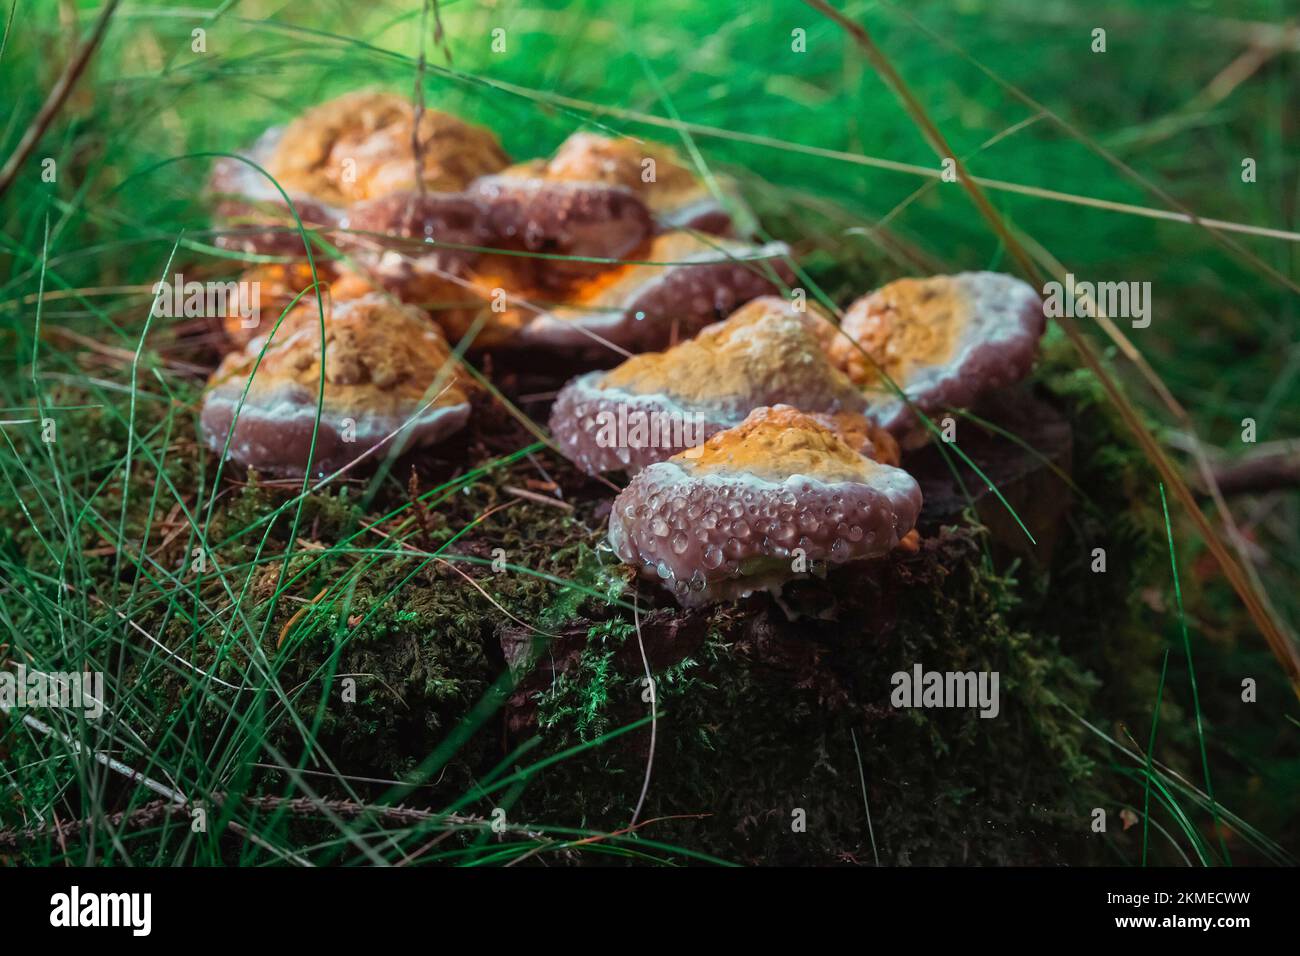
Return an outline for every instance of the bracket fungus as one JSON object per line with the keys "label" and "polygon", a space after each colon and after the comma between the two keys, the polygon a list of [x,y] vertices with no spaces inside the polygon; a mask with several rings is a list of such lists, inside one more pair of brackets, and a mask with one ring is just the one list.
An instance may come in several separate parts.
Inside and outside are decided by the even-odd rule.
{"label": "bracket fungus", "polygon": [[650,212],[634,193],[620,186],[585,182],[554,181],[508,173],[479,178],[468,192],[483,207],[485,230],[493,247],[551,256],[545,267],[557,275],[587,276],[609,267],[608,262],[586,260],[620,260],[641,246],[654,232]]}
{"label": "bracket fungus", "polygon": [[788,405],[756,409],[739,426],[717,433],[704,444],[644,468],[616,498],[610,515],[609,542],[620,558],[671,589],[681,605],[690,606],[740,596],[762,589],[777,591],[816,560],[835,565],[886,554],[913,528],[921,507],[921,493],[915,480],[904,471],[862,456],[834,430]]}
{"label": "bracket fungus", "polygon": [[704,239],[686,232],[670,232],[656,237],[639,255],[639,261],[609,269],[574,286],[561,302],[520,323],[516,344],[551,349],[581,349],[609,343],[632,352],[663,348],[677,340],[688,338],[755,297],[779,292],[778,283],[789,283],[794,277],[784,258],[790,251],[782,242],[758,246],[727,239]]}
{"label": "bracket fungus", "polygon": [[340,221],[339,246],[368,280],[381,286],[402,300],[431,312],[443,327],[461,325],[486,302],[469,278],[481,257],[481,249],[487,242],[481,205],[463,194],[400,192],[354,204]]}
{"label": "bracket fungus", "polygon": [[628,190],[638,196],[653,215],[656,223],[663,230],[688,229],[728,236],[734,231],[731,216],[705,184],[685,165],[671,148],[660,144],[646,143],[629,138],[613,138],[589,132],[578,132],[567,138],[550,158],[534,160],[511,168],[508,173],[554,182],[603,184]]}
{"label": "bracket fungus", "polygon": [[858,414],[858,446],[873,449],[865,418],[866,401],[859,388],[831,363],[823,347],[824,336],[819,327],[830,320],[799,311],[782,298],[764,295],[747,303],[725,320],[706,327],[698,335],[667,350],[635,355],[608,372],[592,372],[573,379],[557,396],[549,423],[560,449],[584,471],[591,474],[620,469],[633,473],[741,422],[753,408],[789,403],[809,412]]}
{"label": "bracket fungus", "polygon": [[955,275],[894,281],[857,300],[848,309],[840,326],[842,334],[827,341],[831,358],[874,398],[869,414],[876,423],[893,433],[906,449],[924,444],[928,433],[915,411],[890,388],[880,375],[882,369],[916,408],[927,415],[944,409],[968,407],[985,394],[1021,380],[1030,372],[1046,322],[1040,297],[1028,284],[1011,276],[989,272],[968,272]]}
{"label": "bracket fungus", "polygon": [[[379,292],[368,292],[352,297],[332,296],[322,302],[324,325],[323,375],[320,313],[315,297],[301,302],[271,334],[252,339],[242,351],[228,355],[212,375],[201,414],[201,427],[207,446],[218,454],[227,448],[228,457],[242,465],[277,475],[329,474],[376,449],[408,449],[433,445],[463,427],[469,418],[471,385],[456,363],[439,329],[420,310],[398,304]],[[319,424],[314,452],[307,463],[319,407]]]}
{"label": "bracket fungus", "polygon": [[[294,302],[314,302],[312,269],[309,264],[304,261],[284,264],[272,263],[257,265],[245,270],[239,277],[239,283],[245,287],[257,289],[257,308],[255,314],[249,314],[241,308],[244,304],[238,296],[227,297],[225,313],[221,317],[223,331],[232,345],[241,348],[253,339],[264,335]],[[332,264],[326,260],[316,259],[316,274],[323,286],[332,278]]]}
{"label": "bracket fungus", "polygon": [[[238,252],[257,255],[304,256],[303,239],[281,193],[264,174],[241,159],[222,157],[214,164],[208,185],[210,191],[216,196],[215,216],[226,225],[215,241],[219,247]],[[285,189],[305,230],[329,229],[337,225],[342,213],[340,208],[306,194]],[[283,128],[269,130],[246,151],[245,156],[265,169],[283,136]]]}
{"label": "bracket fungus", "polygon": [[[335,227],[349,205],[405,191],[455,193],[464,190],[475,178],[502,170],[510,161],[493,132],[437,110],[422,110],[417,124],[415,107],[406,99],[393,93],[363,91],[347,94],[318,105],[285,126],[269,129],[243,154],[272,176],[290,197],[305,225]],[[301,238],[284,227],[293,225],[276,184],[245,161],[224,157],[215,163],[209,188],[221,197],[218,216],[251,224],[223,238],[225,246],[269,254],[301,254]],[[418,134],[418,161],[415,145]]]}

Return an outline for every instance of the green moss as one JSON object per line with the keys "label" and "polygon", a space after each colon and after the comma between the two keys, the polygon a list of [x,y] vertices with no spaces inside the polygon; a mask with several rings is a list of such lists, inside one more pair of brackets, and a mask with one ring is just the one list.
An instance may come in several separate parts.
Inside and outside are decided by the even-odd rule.
{"label": "green moss", "polygon": [[[1061,654],[1058,640],[1013,629],[1013,582],[988,572],[973,535],[954,531],[914,561],[892,561],[866,575],[849,570],[831,574],[835,620],[789,622],[765,596],[710,614],[707,639],[697,651],[655,672],[659,719],[650,796],[643,818],[698,812],[703,819],[657,823],[647,834],[732,859],[793,863],[872,859],[854,741],[860,749],[881,861],[924,863],[1078,860],[1091,763],[1083,752],[1083,729],[1057,705],[1061,700],[1083,710],[1097,685]],[[590,627],[576,667],[538,695],[539,726],[556,745],[593,736],[647,714],[639,656],[618,653],[636,634],[628,621]],[[566,765],[528,794],[529,809],[542,814],[557,792],[585,826],[611,827],[626,819],[637,794],[647,758],[649,733],[644,729]],[[916,662],[937,670],[999,670],[1004,712],[989,722],[968,711],[896,711],[889,705],[890,675]],[[791,832],[796,809],[807,813],[807,831]]]}
{"label": "green moss", "polygon": [[[1076,502],[1048,565],[994,565],[978,527],[946,529],[915,555],[901,554],[788,586],[780,605],[767,596],[685,613],[650,584],[631,592],[628,573],[604,549],[601,496],[578,494],[573,512],[512,498],[503,486],[524,484],[527,463],[492,473],[415,516],[412,555],[398,552],[387,528],[334,548],[380,514],[410,500],[410,490],[391,480],[363,513],[356,488],[321,490],[304,499],[293,556],[283,568],[293,513],[259,524],[292,493],[251,476],[218,499],[209,535],[226,580],[186,575],[185,534],[171,556],[190,592],[137,607],[133,620],[200,671],[233,685],[262,687],[234,698],[157,654],[130,656],[126,679],[142,691],[136,705],[164,718],[155,761],[174,767],[205,753],[214,788],[237,780],[254,792],[283,792],[284,774],[252,767],[273,752],[292,764],[319,767],[325,754],[345,775],[418,782],[421,802],[437,807],[477,793],[484,777],[521,743],[537,737],[529,761],[595,741],[650,714],[642,647],[653,675],[657,711],[652,778],[642,816],[645,837],[736,861],[774,863],[1078,863],[1116,860],[1087,827],[1090,808],[1135,799],[1131,783],[1109,774],[1096,741],[1072,712],[1103,726],[1146,726],[1163,637],[1148,596],[1167,566],[1151,471],[1124,439],[1089,377],[1071,369],[1058,343],[1049,343],[1038,384],[1075,427],[1074,479],[1089,498]],[[546,768],[509,800],[511,818],[608,831],[627,825],[650,759],[650,728],[642,726]],[[890,704],[891,676],[920,662],[926,670],[998,671],[1002,713],[988,721],[969,710],[895,710]],[[515,686],[507,702],[430,774],[428,756],[458,731],[508,672]],[[153,475],[142,468],[127,522],[142,535]],[[1179,766],[1189,749],[1170,702],[1167,759]],[[1088,559],[1097,541],[1107,548],[1109,573],[1092,574]],[[38,561],[41,554],[18,532],[0,544]],[[486,814],[507,795],[482,796],[471,807]],[[344,788],[314,777],[318,793],[346,797]],[[101,629],[122,627],[105,607],[93,619]],[[511,570],[493,570],[498,547]],[[431,488],[445,478],[426,475],[416,483]],[[640,631],[627,603],[640,604]],[[445,546],[448,562],[428,558]],[[791,829],[799,810],[807,828]]]}

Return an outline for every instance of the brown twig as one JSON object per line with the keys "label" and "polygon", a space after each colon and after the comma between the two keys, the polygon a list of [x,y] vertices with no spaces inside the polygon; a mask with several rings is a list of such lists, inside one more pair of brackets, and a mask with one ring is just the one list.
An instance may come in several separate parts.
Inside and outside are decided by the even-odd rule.
{"label": "brown twig", "polygon": [[1216,463],[1212,468],[1215,483],[1223,495],[1258,494],[1272,491],[1300,489],[1300,451],[1267,452],[1249,456],[1230,462]]}
{"label": "brown twig", "polygon": [[277,649],[282,646],[286,637],[292,628],[309,610],[318,601],[328,592],[329,588],[327,587],[322,589],[317,595],[297,610],[283,627],[279,634],[276,644]]}
{"label": "brown twig", "polygon": [[534,502],[569,511],[573,511],[573,505],[558,498],[542,494],[510,485],[503,485],[502,490],[516,497],[526,499]]}
{"label": "brown twig", "polygon": [[4,195],[17,177],[18,172],[67,100],[104,35],[120,0],[108,0],[101,12],[90,35],[77,52],[54,85],[41,109],[5,165],[0,171],[0,196]]}
{"label": "brown twig", "polygon": [[104,816],[101,821],[87,819],[55,824],[45,827],[15,828],[0,831],[0,850],[15,850],[24,845],[37,842],[50,837],[57,837],[62,842],[68,839],[74,839],[84,831],[94,829],[97,824],[112,828],[144,829],[161,823],[164,819],[174,816],[189,816],[189,807],[166,800],[155,800],[131,812],[124,811]]}
{"label": "brown twig", "polygon": [[[477,829],[490,826],[491,822],[482,817],[442,813],[438,811],[400,806],[391,807],[363,804],[345,800],[319,800],[306,797],[288,798],[273,796],[243,797],[240,802],[251,808],[266,811],[283,811],[295,816],[311,816],[327,813],[350,819],[373,815],[384,821],[408,826],[437,819],[453,827]],[[191,805],[160,799],[145,804],[132,811],[122,811],[98,819],[90,818],[42,827],[19,828],[0,830],[0,850],[10,850],[54,836],[62,840],[74,839],[83,832],[92,831],[101,826],[139,830],[159,825],[167,819],[181,817],[188,821],[192,813]],[[507,826],[508,830],[538,839],[548,839],[540,834],[518,826]],[[225,802],[226,796],[218,793],[209,801],[218,807]]]}

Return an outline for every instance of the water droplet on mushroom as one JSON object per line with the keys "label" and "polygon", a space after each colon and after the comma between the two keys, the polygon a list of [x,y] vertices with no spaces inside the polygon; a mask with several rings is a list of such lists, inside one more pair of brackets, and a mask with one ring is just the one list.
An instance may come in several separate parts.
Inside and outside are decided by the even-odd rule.
{"label": "water droplet on mushroom", "polygon": [[703,563],[705,567],[711,570],[716,569],[722,564],[723,558],[723,553],[716,545],[712,545],[705,549],[703,557]]}

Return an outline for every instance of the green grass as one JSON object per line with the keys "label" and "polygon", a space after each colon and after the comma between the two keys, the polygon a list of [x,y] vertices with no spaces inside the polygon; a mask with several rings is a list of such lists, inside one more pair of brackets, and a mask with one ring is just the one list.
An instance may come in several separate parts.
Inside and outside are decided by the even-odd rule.
{"label": "green grass", "polygon": [[[217,247],[201,185],[211,161],[317,101],[363,85],[422,91],[427,104],[493,126],[515,158],[546,154],[579,126],[672,142],[703,171],[736,178],[767,234],[793,244],[808,287],[838,306],[893,276],[973,268],[1016,270],[1015,257],[957,185],[940,182],[938,161],[908,113],[837,24],[791,0],[718,7],[686,3],[439,3],[449,59],[427,35],[419,73],[421,3],[249,2],[123,5],[86,73],[0,207],[0,663],[106,673],[110,709],[94,723],[57,711],[0,717],[0,830],[42,830],[0,856],[15,863],[396,863],[835,861],[928,862],[1288,863],[1300,849],[1300,704],[1178,503],[1162,513],[1154,477],[1090,374],[1054,334],[1039,384],[1069,411],[1079,442],[1071,480],[1086,496],[1050,569],[1005,566],[985,541],[952,565],[987,624],[925,609],[925,588],[901,592],[923,653],[1001,661],[1029,701],[986,740],[936,718],[901,725],[836,714],[737,652],[738,622],[723,608],[702,624],[708,635],[685,659],[654,667],[665,687],[649,807],[627,833],[646,763],[640,659],[625,661],[637,595],[600,547],[603,520],[592,499],[565,513],[509,494],[530,478],[575,478],[502,394],[468,437],[422,462],[412,483],[389,462],[373,477],[290,484],[248,480],[196,442],[198,398],[219,346],[205,323],[147,319],[150,285],[175,270],[233,278],[241,263]],[[1183,423],[1101,328],[1083,329],[1175,459],[1189,424],[1216,456],[1242,456],[1241,419],[1255,418],[1261,444],[1300,434],[1298,267],[1297,49],[1273,49],[1235,86],[1214,79],[1248,49],[1249,22],[1266,43],[1291,13],[1284,3],[1060,2],[847,3],[987,193],[1012,236],[1048,271],[1058,262],[1081,278],[1151,281],[1156,312],[1150,329],[1123,331],[1190,419]],[[16,2],[0,50],[0,156],[20,141],[97,3]],[[1259,582],[1291,637],[1300,621],[1300,517],[1294,492],[1233,500]],[[498,632],[518,626],[549,655],[576,641],[573,666],[540,687],[519,683],[499,655]],[[762,813],[790,815],[782,786],[842,821],[819,851],[792,848]],[[884,636],[877,655],[830,631],[817,632],[859,695],[896,647]],[[1087,809],[1149,804],[1141,829],[1087,842]],[[1160,217],[1169,199],[1240,228],[1219,232]],[[1023,753],[1045,778],[1025,791],[990,764]],[[1104,535],[1112,559],[1108,582],[1088,577],[1086,544]],[[709,753],[735,761],[736,796],[706,780]],[[537,731],[511,731],[520,686],[536,696]],[[773,782],[738,752],[751,745],[785,780]],[[967,821],[986,816],[1025,831],[991,836]],[[675,805],[674,775],[692,779],[689,807]],[[186,812],[142,811],[180,794]],[[492,572],[492,546],[510,554],[507,574]],[[1258,703],[1240,701],[1245,677],[1259,682]],[[1093,28],[1107,29],[1107,52],[1089,51]],[[1241,182],[1242,158],[1257,160],[1258,182]],[[207,809],[207,832],[192,831],[190,808]],[[358,681],[357,703],[339,705],[346,680]],[[68,840],[53,829],[72,820],[89,824]],[[490,52],[494,28],[506,30],[507,53]],[[207,53],[190,52],[193,29],[205,29]],[[807,53],[791,52],[794,29],[806,30]],[[1151,727],[1146,752],[1131,739],[1135,727]]]}

